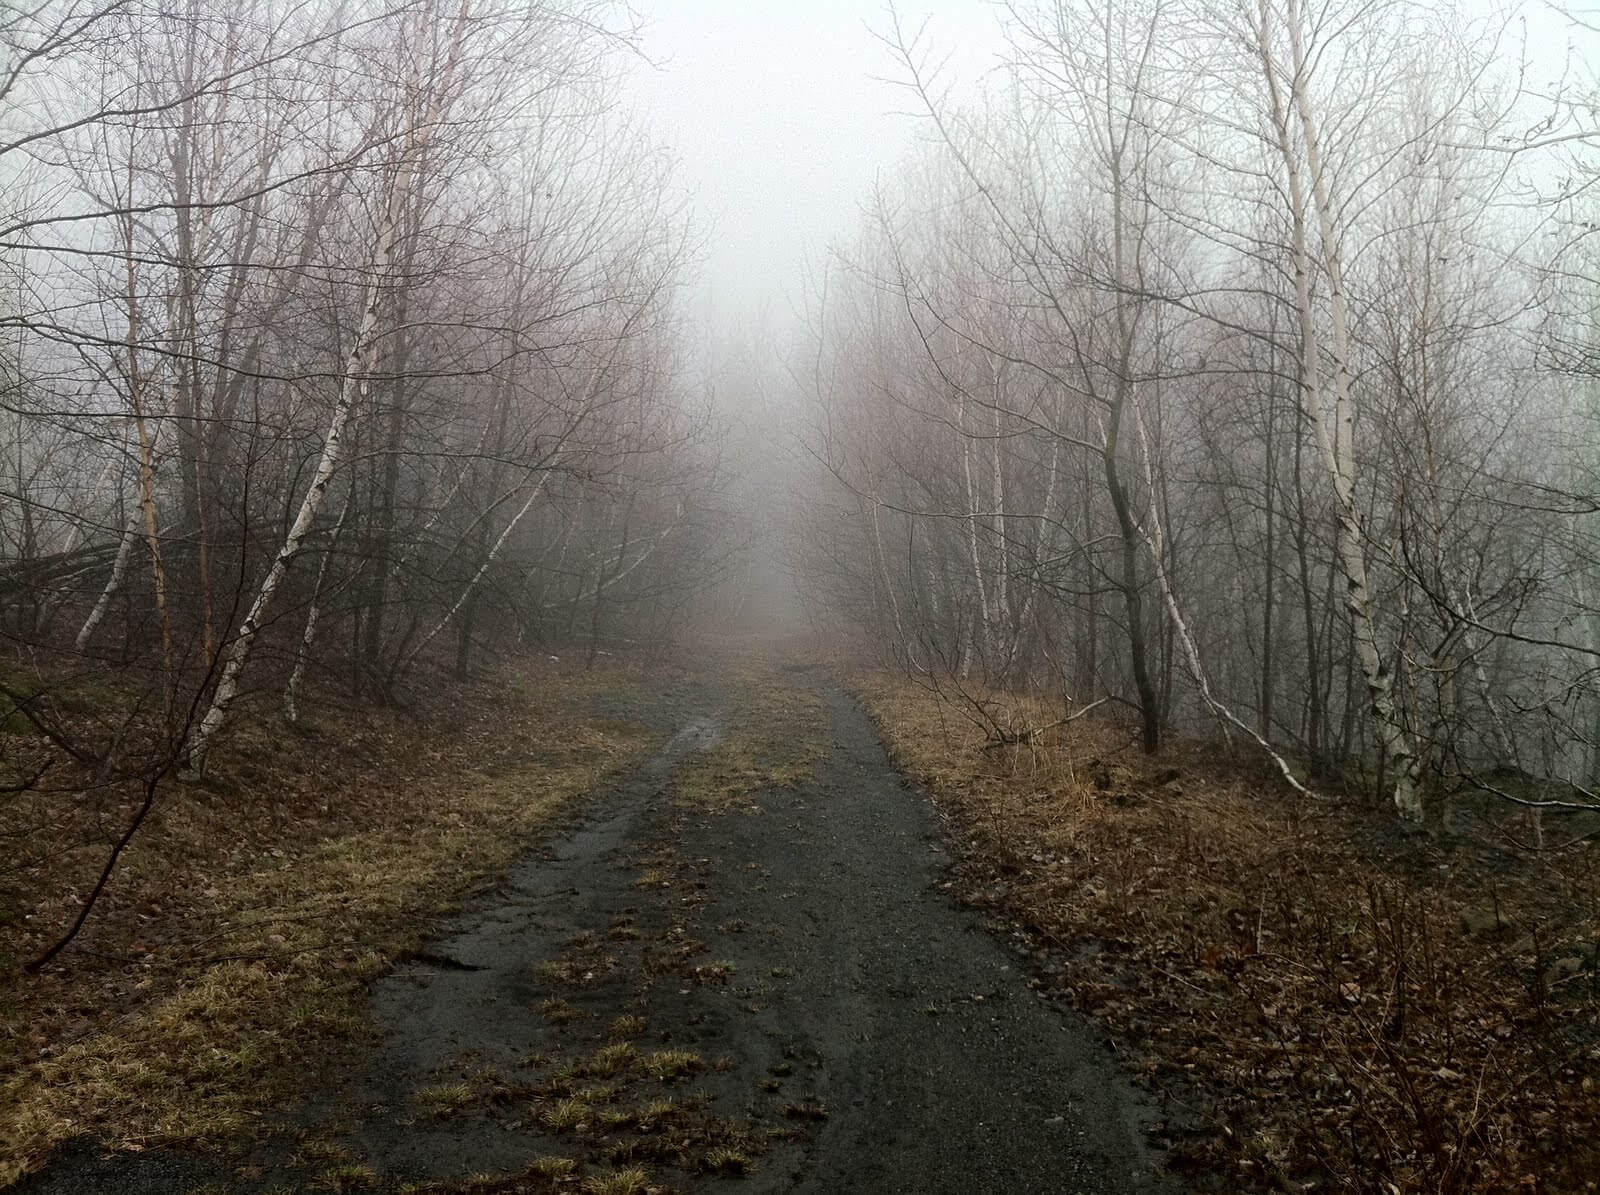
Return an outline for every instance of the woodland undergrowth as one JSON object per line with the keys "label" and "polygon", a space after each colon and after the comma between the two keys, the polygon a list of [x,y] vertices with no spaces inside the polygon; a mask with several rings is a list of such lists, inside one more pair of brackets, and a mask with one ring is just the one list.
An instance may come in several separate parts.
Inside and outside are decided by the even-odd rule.
{"label": "woodland undergrowth", "polygon": [[80,937],[39,975],[24,975],[22,965],[67,926],[105,859],[107,838],[129,818],[136,794],[112,792],[44,809],[17,801],[3,807],[7,840],[24,846],[0,872],[0,1073],[0,1187],[36,1166],[62,1141],[88,1133],[119,1149],[234,1142],[303,1096],[306,1074],[323,1074],[342,1049],[367,1038],[366,985],[420,944],[429,924],[520,855],[580,797],[653,748],[660,734],[601,713],[622,689],[642,689],[646,680],[620,663],[588,674],[550,657],[501,661],[494,676],[463,684],[439,676],[410,710],[314,704],[298,728],[288,729],[266,710],[241,721],[201,782],[168,781]]}
{"label": "woodland undergrowth", "polygon": [[[1156,1130],[1174,1167],[1234,1189],[1385,1192],[1575,1192],[1600,1190],[1600,844],[1544,853],[1513,850],[1491,817],[1443,837],[1399,833],[1391,817],[1342,798],[1307,802],[1261,769],[1204,744],[1177,743],[1154,758],[1142,756],[1128,726],[1085,718],[1020,743],[997,745],[937,694],[880,673],[856,683],[899,765],[929,789],[958,851],[951,884],[1028,943],[1038,964],[1034,987],[1093,1016],[1111,1033],[1122,1061],[1179,1112]],[[996,696],[1016,725],[1044,726],[1060,717],[1046,702]]]}

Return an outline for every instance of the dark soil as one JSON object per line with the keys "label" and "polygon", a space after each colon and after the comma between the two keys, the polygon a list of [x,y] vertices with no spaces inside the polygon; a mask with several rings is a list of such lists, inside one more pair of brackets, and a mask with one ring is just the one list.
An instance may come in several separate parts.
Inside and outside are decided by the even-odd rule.
{"label": "dark soil", "polygon": [[[717,702],[679,711],[682,729],[656,758],[592,805],[588,820],[521,865],[426,948],[373,988],[381,1039],[355,1073],[293,1115],[274,1145],[228,1164],[162,1153],[104,1155],[82,1144],[17,1190],[44,1193],[356,1188],[480,1179],[474,1190],[570,1190],[617,1167],[642,1166],[656,1189],[705,1190],[727,1181],[752,1192],[1128,1192],[1176,1189],[1157,1174],[1141,1128],[1151,1111],[1118,1068],[1096,1029],[1031,989],[1028,956],[1013,953],[946,892],[946,857],[927,803],[891,767],[868,720],[845,695],[827,692],[832,743],[814,782],[766,791],[730,812],[708,812],[672,799],[673,769],[720,734]],[[560,1156],[577,1163],[567,1179],[536,1169],[537,1159]],[[330,1076],[306,1075],[307,1092],[329,1086]]]}

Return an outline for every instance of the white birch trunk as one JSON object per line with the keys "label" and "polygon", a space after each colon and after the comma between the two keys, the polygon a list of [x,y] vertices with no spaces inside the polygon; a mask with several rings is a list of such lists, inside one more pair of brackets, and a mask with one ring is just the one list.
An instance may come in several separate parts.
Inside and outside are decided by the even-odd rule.
{"label": "white birch trunk", "polygon": [[319,563],[311,601],[294,666],[284,691],[283,710],[285,720],[291,725],[298,724],[298,695],[314,643],[320,620],[321,605],[328,569],[342,534],[345,522],[354,502],[353,488],[343,507],[333,529],[329,546]]}
{"label": "white birch trunk", "polygon": [[142,512],[137,506],[125,522],[110,577],[78,633],[75,640],[75,650],[81,653],[86,651],[94,633],[108,612],[112,601],[124,582],[134,545],[137,541]]}
{"label": "white birch trunk", "polygon": [[992,382],[991,500],[996,531],[996,576],[993,591],[992,616],[989,650],[991,660],[1002,659],[1004,679],[1009,680],[1011,661],[1015,654],[1020,623],[1002,656],[998,649],[1002,623],[1009,625],[1010,594],[1008,581],[1010,555],[1007,533],[1003,460],[1000,371],[991,358],[989,364]]}
{"label": "white birch trunk", "polygon": [[977,626],[970,624],[958,665],[958,678],[964,681],[969,677],[974,644],[980,645],[980,649],[987,649],[990,632],[990,615],[988,594],[983,574],[977,525],[979,514],[977,491],[972,464],[972,440],[967,434],[967,401],[963,392],[959,404],[959,424],[962,443],[962,459],[967,501],[968,516],[966,520],[967,543],[978,603]]}
{"label": "white birch trunk", "polygon": [[[391,202],[376,245],[363,311],[349,355],[341,389],[314,478],[301,503],[295,519],[229,649],[225,652],[222,671],[212,700],[192,742],[188,766],[197,773],[203,772],[205,758],[215,737],[225,723],[240,689],[240,678],[251,653],[269,607],[312,526],[342,455],[346,426],[356,402],[366,393],[378,339],[378,316],[389,277],[396,226],[397,206]],[[397,179],[396,191],[405,184]]]}
{"label": "white birch trunk", "polygon": [[[238,697],[241,678],[270,605],[315,521],[342,455],[346,428],[355,405],[367,393],[380,337],[379,314],[385,295],[392,281],[395,253],[419,165],[442,118],[459,62],[469,13],[469,0],[463,0],[453,26],[447,56],[437,81],[432,84],[421,121],[411,125],[402,148],[400,164],[389,187],[373,253],[363,307],[318,466],[294,520],[230,648],[225,652],[223,667],[213,697],[191,743],[187,765],[196,773],[203,772],[205,758]],[[422,92],[419,63],[415,95]]]}
{"label": "white birch trunk", "polygon": [[[1154,572],[1174,631],[1182,648],[1189,673],[1201,698],[1222,724],[1224,738],[1231,740],[1227,730],[1231,726],[1250,738],[1269,758],[1287,784],[1302,796],[1313,797],[1317,796],[1295,776],[1289,765],[1264,736],[1237,716],[1213,693],[1195,640],[1179,605],[1166,568],[1164,535],[1157,504],[1152,502],[1141,525],[1141,536],[1152,558]],[[1133,396],[1130,401],[1140,442],[1146,481],[1153,493],[1156,482],[1149,439],[1137,397]]]}
{"label": "white birch trunk", "polygon": [[[1354,439],[1355,405],[1351,388],[1348,310],[1331,197],[1321,158],[1317,123],[1306,88],[1306,70],[1298,5],[1292,0],[1288,25],[1293,60],[1290,99],[1304,147],[1311,194],[1310,204],[1291,132],[1290,115],[1278,86],[1277,65],[1271,56],[1268,0],[1258,0],[1259,50],[1270,98],[1277,150],[1285,166],[1290,199],[1296,293],[1301,342],[1302,403],[1305,416],[1313,426],[1336,499],[1336,558],[1345,582],[1356,656],[1364,681],[1371,720],[1395,777],[1392,800],[1403,819],[1420,820],[1423,811],[1417,781],[1418,758],[1393,697],[1392,680],[1377,640],[1361,513],[1356,497],[1357,478]],[[1317,221],[1321,264],[1328,283],[1332,321],[1333,429],[1328,427],[1320,358],[1324,345],[1316,327],[1311,288],[1311,263],[1307,224],[1311,208]]]}
{"label": "white birch trunk", "polygon": [[401,670],[409,667],[429,644],[446,628],[459,612],[497,557],[502,547],[545,488],[550,475],[547,471],[522,506],[503,529],[478,569],[462,590],[455,601],[446,613],[437,623],[405,656],[401,663]]}

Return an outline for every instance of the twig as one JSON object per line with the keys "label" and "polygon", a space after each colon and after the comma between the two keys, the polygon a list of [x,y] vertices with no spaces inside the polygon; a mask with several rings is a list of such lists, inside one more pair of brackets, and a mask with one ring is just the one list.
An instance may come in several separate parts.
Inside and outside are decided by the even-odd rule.
{"label": "twig", "polygon": [[170,759],[146,781],[144,800],[129,825],[115,845],[95,885],[71,926],[62,937],[42,955],[24,965],[24,971],[29,974],[36,974],[70,944],[79,933],[107,884],[122,854],[146,819],[153,808],[161,781],[172,769],[175,760]]}

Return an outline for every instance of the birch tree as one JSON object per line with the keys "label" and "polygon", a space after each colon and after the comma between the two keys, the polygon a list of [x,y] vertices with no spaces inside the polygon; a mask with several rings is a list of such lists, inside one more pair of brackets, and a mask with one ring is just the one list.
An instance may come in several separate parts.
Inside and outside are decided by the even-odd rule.
{"label": "birch tree", "polygon": [[391,136],[396,149],[396,159],[382,186],[363,298],[316,470],[288,531],[223,660],[215,691],[190,745],[189,766],[203,772],[205,757],[239,694],[241,676],[274,597],[316,519],[341,458],[346,428],[357,401],[366,396],[385,329],[381,324],[396,281],[396,250],[433,143],[444,134],[453,105],[460,103],[464,58],[469,54],[474,14],[470,0],[463,0],[453,16],[442,22],[429,6],[419,11],[412,41],[413,59],[406,93],[398,104]]}

